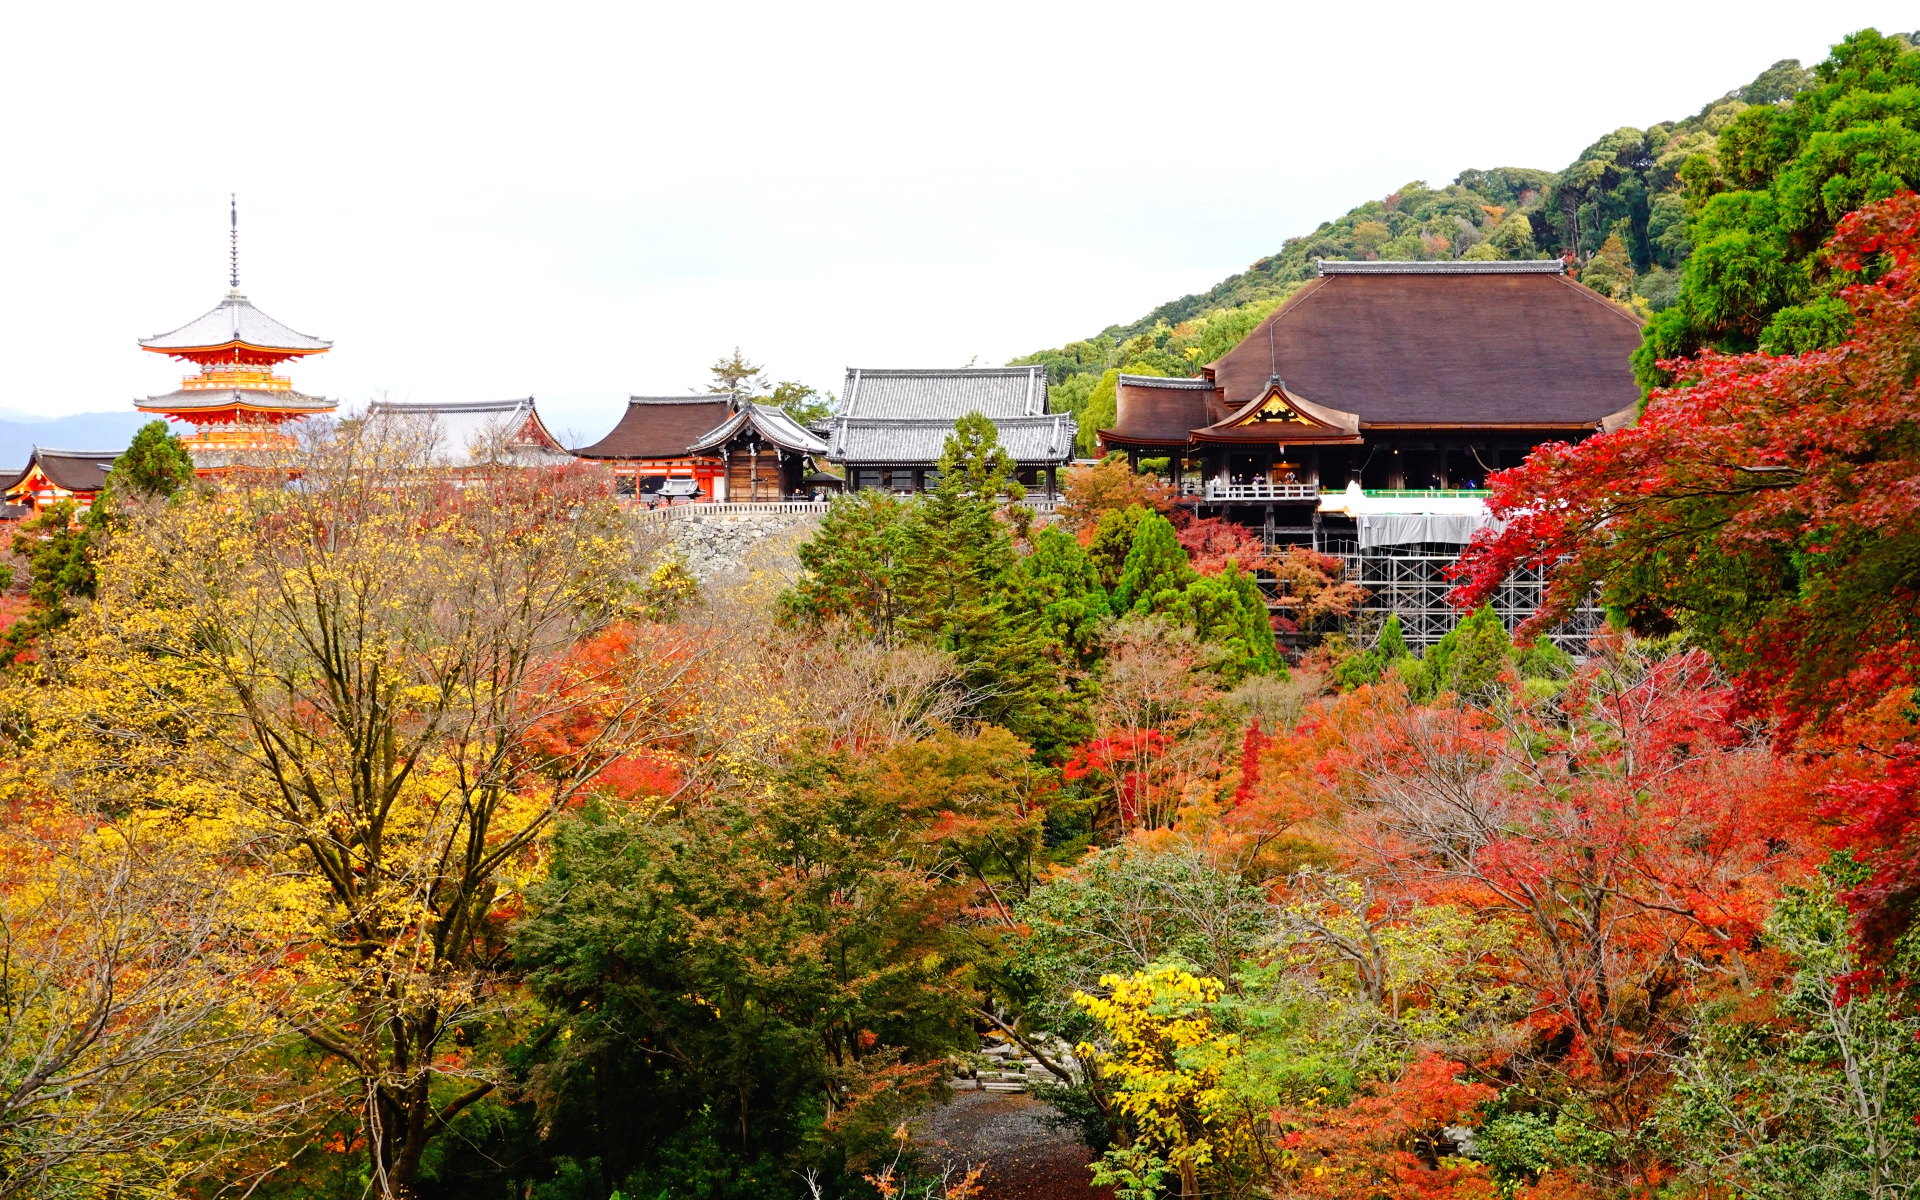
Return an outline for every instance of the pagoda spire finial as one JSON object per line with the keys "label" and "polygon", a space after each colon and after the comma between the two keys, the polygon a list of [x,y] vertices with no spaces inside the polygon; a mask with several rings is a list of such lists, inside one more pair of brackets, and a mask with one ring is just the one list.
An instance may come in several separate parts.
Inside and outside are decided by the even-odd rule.
{"label": "pagoda spire finial", "polygon": [[237,203],[237,194],[230,193],[230,285],[233,291],[238,291]]}

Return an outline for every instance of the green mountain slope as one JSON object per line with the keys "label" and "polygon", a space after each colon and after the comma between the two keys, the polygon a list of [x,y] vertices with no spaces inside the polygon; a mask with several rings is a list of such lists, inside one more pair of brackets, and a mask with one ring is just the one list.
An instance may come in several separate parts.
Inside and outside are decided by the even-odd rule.
{"label": "green mountain slope", "polygon": [[1015,359],[1015,364],[1045,364],[1049,369],[1051,403],[1079,417],[1083,453],[1093,452],[1093,431],[1112,422],[1116,374],[1191,375],[1231,347],[1314,273],[1314,259],[1523,259],[1570,256],[1581,282],[1650,316],[1674,304],[1680,289],[1680,269],[1691,253],[1682,170],[1696,156],[1714,160],[1720,136],[1750,106],[1783,104],[1813,81],[1797,60],[1781,60],[1744,87],[1731,90],[1688,117],[1642,129],[1623,127],[1601,137],[1561,172],[1512,167],[1465,170],[1444,188],[1411,181],[1383,199],[1367,201],[1308,234],[1287,239],[1279,250],[1205,291],[1168,302],[1130,324],[1110,326],[1093,337]]}

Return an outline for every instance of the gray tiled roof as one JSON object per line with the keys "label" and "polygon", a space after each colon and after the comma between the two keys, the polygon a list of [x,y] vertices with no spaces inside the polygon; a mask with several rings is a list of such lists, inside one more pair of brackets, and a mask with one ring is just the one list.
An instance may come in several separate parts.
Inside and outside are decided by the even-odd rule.
{"label": "gray tiled roof", "polygon": [[762,437],[789,450],[805,454],[823,454],[827,452],[828,444],[798,424],[785,412],[777,407],[753,403],[744,407],[717,427],[689,444],[687,453],[694,454],[717,449],[738,434],[743,426],[750,422]]}
{"label": "gray tiled roof", "polygon": [[[938,460],[955,423],[950,419],[877,420],[841,417],[835,420],[828,456],[834,463],[883,464],[931,464]],[[1017,462],[1028,465],[1063,464],[1072,459],[1077,422],[1067,413],[1031,416],[1004,416],[993,419],[1001,444]]]}
{"label": "gray tiled roof", "polygon": [[1217,385],[1211,380],[1203,377],[1187,378],[1119,374],[1118,379],[1119,386],[1134,385],[1162,389],[1188,389],[1204,391],[1213,391]]}
{"label": "gray tiled roof", "polygon": [[140,345],[150,350],[165,351],[221,346],[241,342],[254,347],[312,352],[329,349],[333,342],[297,332],[261,312],[238,290],[232,292],[213,310],[175,330],[139,340]]}
{"label": "gray tiled roof", "polygon": [[950,421],[974,411],[992,418],[1041,415],[1047,412],[1046,368],[1039,366],[914,370],[848,368],[837,417],[855,418],[943,419]]}
{"label": "gray tiled roof", "polygon": [[1377,260],[1353,260],[1315,260],[1319,275],[1352,274],[1469,274],[1479,275],[1500,274],[1564,274],[1564,264],[1560,259],[1506,261],[1489,260],[1411,261]]}
{"label": "gray tiled roof", "polygon": [[232,404],[245,404],[256,408],[321,412],[330,411],[337,407],[336,401],[287,390],[220,389],[184,389],[135,401],[135,407],[142,410],[192,411],[198,409],[217,409]]}

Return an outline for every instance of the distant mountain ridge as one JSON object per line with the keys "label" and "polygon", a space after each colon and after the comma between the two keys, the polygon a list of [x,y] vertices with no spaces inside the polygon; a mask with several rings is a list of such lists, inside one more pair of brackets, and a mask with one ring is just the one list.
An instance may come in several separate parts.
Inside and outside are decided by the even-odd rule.
{"label": "distant mountain ridge", "polygon": [[40,419],[13,409],[0,409],[0,471],[17,471],[27,463],[34,446],[76,450],[117,451],[126,449],[135,431],[155,417],[135,411],[81,413]]}

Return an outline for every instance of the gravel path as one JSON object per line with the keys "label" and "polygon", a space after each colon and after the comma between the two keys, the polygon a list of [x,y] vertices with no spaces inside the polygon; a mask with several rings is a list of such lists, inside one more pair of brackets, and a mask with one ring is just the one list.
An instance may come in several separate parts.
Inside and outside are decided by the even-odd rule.
{"label": "gravel path", "polygon": [[1112,1189],[1092,1187],[1087,1166],[1091,1153],[1068,1132],[1053,1129],[1041,1119],[1053,1113],[1049,1107],[1025,1095],[966,1091],[956,1093],[952,1103],[934,1109],[919,1141],[935,1162],[943,1158],[957,1165],[987,1163],[980,1200],[1112,1200]]}

